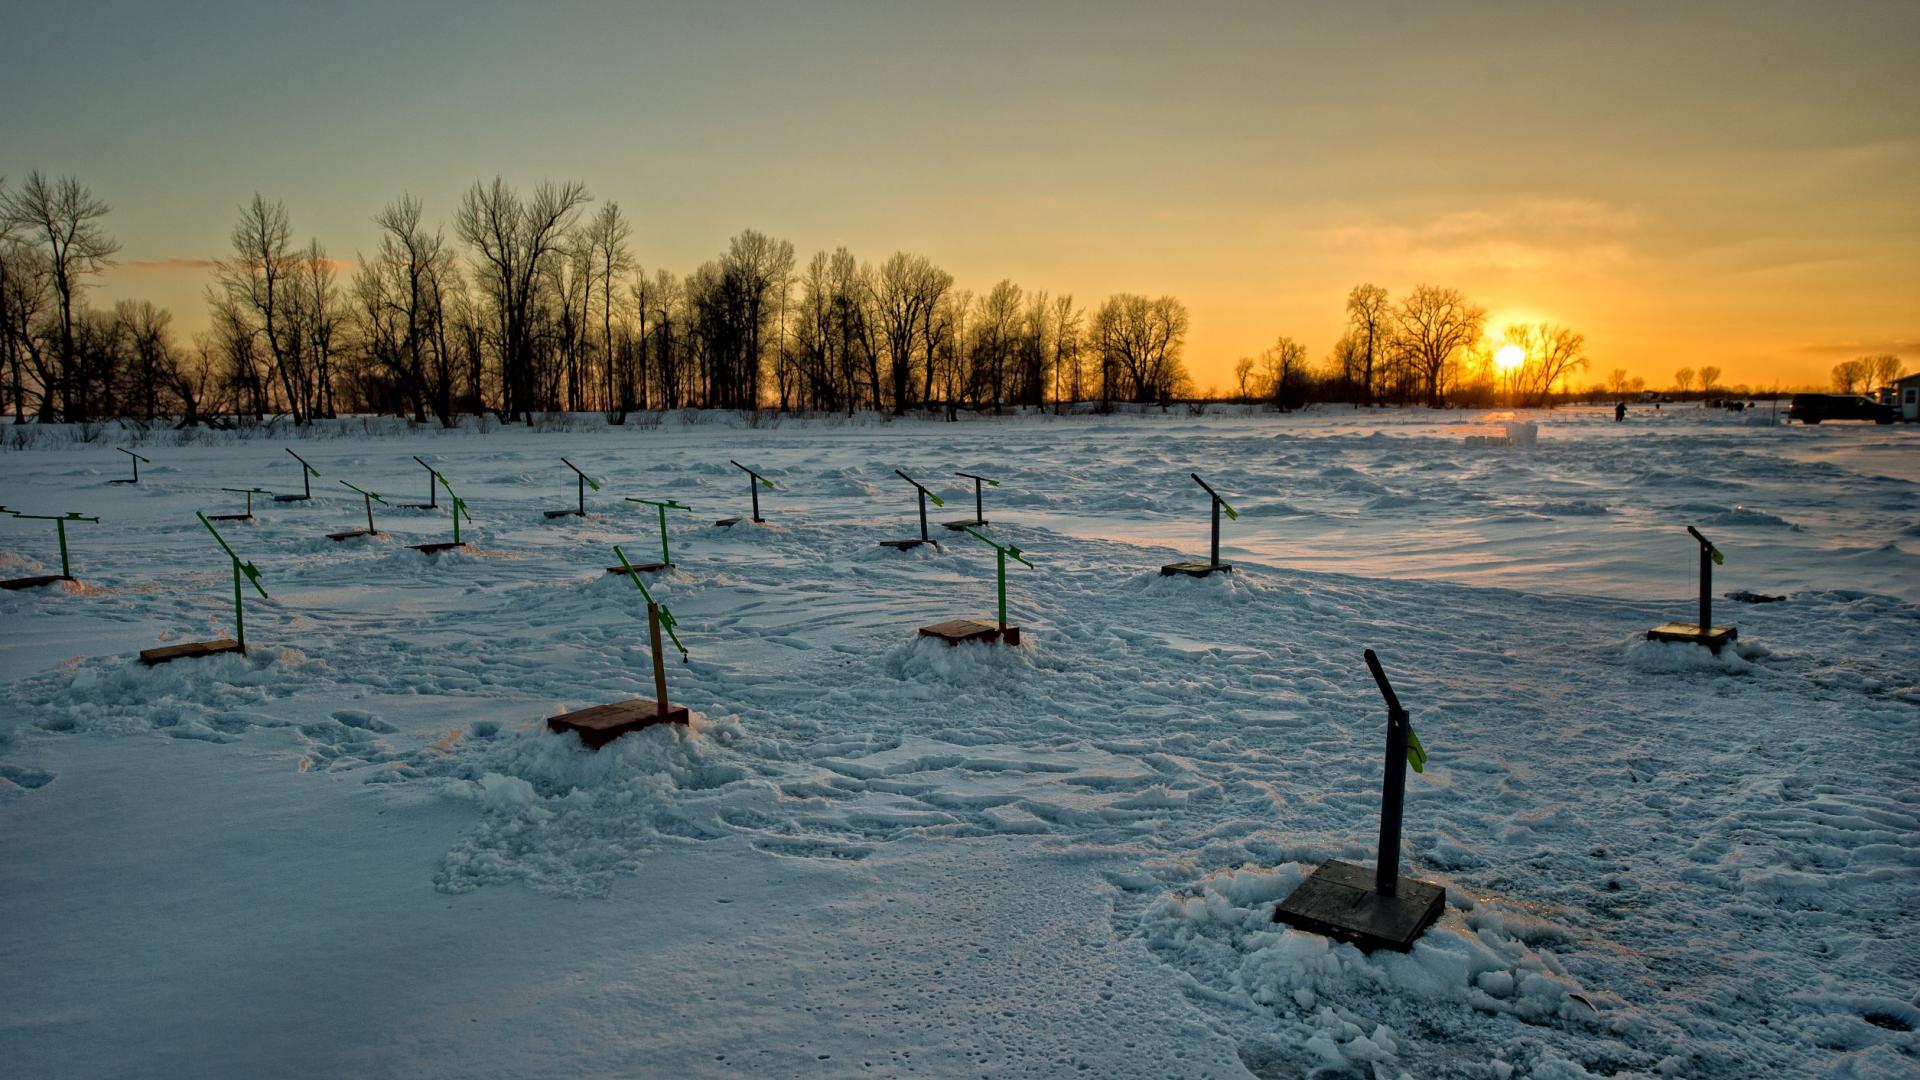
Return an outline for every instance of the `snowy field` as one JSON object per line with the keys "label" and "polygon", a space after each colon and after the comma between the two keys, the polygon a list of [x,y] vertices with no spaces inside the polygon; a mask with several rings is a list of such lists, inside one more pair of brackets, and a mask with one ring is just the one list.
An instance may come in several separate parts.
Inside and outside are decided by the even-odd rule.
{"label": "snowy field", "polygon": [[[0,454],[0,503],[26,512],[99,514],[68,529],[78,583],[0,595],[0,1074],[23,1077],[1017,1076],[1911,1077],[1920,1071],[1920,428],[1835,424],[1787,429],[1686,406],[1617,423],[1599,410],[1543,413],[1537,448],[1466,446],[1506,414],[1390,412],[743,425],[675,416],[658,428],[413,432],[352,421],[293,440],[155,437],[137,488],[111,445],[41,444]],[[1408,784],[1408,870],[1447,885],[1448,912],[1408,955],[1369,955],[1275,926],[1272,909],[1320,859],[1373,859],[1384,711],[1360,657],[1377,648],[1432,759]],[[658,553],[654,512],[624,497],[673,498],[674,570],[656,577],[692,655],[668,675],[692,729],[653,728],[592,754],[542,724],[554,712],[651,692],[644,609],[631,582],[604,573],[616,542],[636,559]],[[1008,574],[1017,650],[917,640],[917,626],[993,611],[992,551],[960,533],[904,554],[876,545],[917,531],[899,467],[950,496],[935,520],[969,516],[965,471],[988,474],[990,531],[1034,560]],[[320,470],[311,503],[255,502],[256,520],[223,527],[272,597],[247,596],[249,654],[143,668],[138,649],[231,633],[231,570],[193,513],[239,510],[225,486],[299,490],[289,444]],[[1649,625],[1694,616],[1690,523],[1726,550],[1715,589],[1788,596],[1786,603],[1716,603],[1741,640],[1724,655],[1643,640]],[[430,461],[471,504],[470,549],[428,559],[405,545],[450,537],[445,512],[375,508],[382,536],[333,544],[322,533],[365,524],[344,479],[408,503],[426,493]],[[1160,563],[1206,556],[1207,502],[1186,474],[1197,469],[1242,512],[1222,529],[1234,576],[1161,578]],[[52,524],[0,518],[0,573],[59,572]],[[764,526],[712,527],[748,506],[732,457],[773,477]],[[604,482],[585,519],[542,517],[576,498],[562,454]]]}

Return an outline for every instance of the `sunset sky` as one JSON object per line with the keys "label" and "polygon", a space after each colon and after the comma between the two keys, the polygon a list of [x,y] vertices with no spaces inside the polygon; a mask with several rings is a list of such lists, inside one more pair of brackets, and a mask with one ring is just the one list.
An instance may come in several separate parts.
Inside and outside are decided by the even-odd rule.
{"label": "sunset sky", "polygon": [[925,253],[978,292],[1003,277],[1091,304],[1114,291],[1178,295],[1193,312],[1187,359],[1200,387],[1230,384],[1232,363],[1288,333],[1322,358],[1340,331],[1348,288],[1372,280],[1398,295],[1420,281],[1459,286],[1502,321],[1549,318],[1586,332],[1596,380],[1616,366],[1665,386],[1678,366],[1720,364],[1729,383],[1823,383],[1834,361],[1889,350],[1920,366],[1920,4],[1099,4],[461,5],[389,2],[374,4],[47,3],[15,7],[0,38],[0,174],[75,173],[115,207],[108,224],[125,248],[95,299],[146,297],[171,307],[183,332],[205,327],[203,288],[240,204],[257,190],[288,205],[296,231],[346,260],[375,244],[370,215],[407,190],[442,220],[476,177],[577,179],[630,213],[640,263],[685,273],[746,227],[792,240],[801,258],[842,244],[874,263],[899,249]]}

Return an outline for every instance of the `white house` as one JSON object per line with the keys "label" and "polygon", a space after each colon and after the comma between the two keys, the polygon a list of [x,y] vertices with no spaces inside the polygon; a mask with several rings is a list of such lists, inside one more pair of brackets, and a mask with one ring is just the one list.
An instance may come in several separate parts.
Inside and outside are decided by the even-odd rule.
{"label": "white house", "polygon": [[1896,380],[1892,385],[1893,394],[1891,403],[1897,409],[1900,419],[1907,421],[1920,421],[1920,373],[1915,373]]}

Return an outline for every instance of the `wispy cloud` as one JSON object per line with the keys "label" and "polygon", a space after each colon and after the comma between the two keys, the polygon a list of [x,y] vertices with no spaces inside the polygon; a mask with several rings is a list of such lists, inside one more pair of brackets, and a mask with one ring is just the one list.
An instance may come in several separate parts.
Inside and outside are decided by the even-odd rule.
{"label": "wispy cloud", "polygon": [[1400,262],[1419,272],[1444,274],[1486,271],[1592,271],[1617,267],[1633,255],[1631,240],[1640,225],[1638,214],[1592,199],[1521,199],[1493,208],[1474,207],[1442,212],[1411,220],[1379,214],[1358,215],[1319,230],[1320,238],[1332,247],[1364,253],[1383,262]]}
{"label": "wispy cloud", "polygon": [[118,263],[114,269],[116,273],[133,276],[152,276],[179,273],[206,273],[213,270],[216,263],[214,259],[202,257],[169,257],[160,259],[130,260]]}

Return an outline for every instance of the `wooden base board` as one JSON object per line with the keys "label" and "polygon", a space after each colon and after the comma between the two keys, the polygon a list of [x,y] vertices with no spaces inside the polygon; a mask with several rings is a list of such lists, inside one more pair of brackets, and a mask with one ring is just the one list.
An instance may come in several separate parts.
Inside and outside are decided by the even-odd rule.
{"label": "wooden base board", "polygon": [[[747,519],[740,517],[735,517],[718,520],[714,523],[716,527],[730,527]],[[761,524],[765,523],[765,518],[752,518],[751,521],[756,524]]]}
{"label": "wooden base board", "polygon": [[194,658],[229,653],[245,653],[245,649],[235,640],[222,638],[210,641],[188,643],[145,650],[140,653],[141,662],[150,666],[185,658]]}
{"label": "wooden base board", "polygon": [[109,481],[110,484],[137,484],[139,481],[129,478],[121,478],[119,479],[114,479]]}
{"label": "wooden base board", "polygon": [[252,520],[253,516],[251,513],[243,513],[239,514],[208,515],[208,520],[213,521],[243,521]]}
{"label": "wooden base board", "polygon": [[933,637],[944,641],[951,646],[967,641],[981,641],[986,642],[1003,641],[1010,646],[1017,646],[1020,642],[1020,631],[1019,627],[1009,626],[1003,631],[994,623],[968,619],[957,619],[920,628],[918,632],[922,636]]}
{"label": "wooden base board", "polygon": [[[632,570],[642,573],[651,573],[672,568],[674,564],[658,562],[632,564]],[[627,574],[627,568],[623,566],[607,566],[607,572],[611,574]]]}
{"label": "wooden base board", "polygon": [[399,508],[406,509],[429,510],[436,510],[441,509],[436,504],[401,504]]}
{"label": "wooden base board", "polygon": [[553,519],[569,516],[577,516],[584,517],[584,511],[577,510],[550,510],[544,512],[546,518]]}
{"label": "wooden base board", "polygon": [[38,575],[0,581],[0,589],[9,590],[20,590],[44,586],[63,581],[76,580],[70,577],[59,575]]}
{"label": "wooden base board", "polygon": [[933,546],[937,548],[940,546],[939,542],[931,539],[923,540],[915,539],[909,540],[892,540],[879,542],[879,546],[890,547],[898,550],[905,551],[924,544]]}
{"label": "wooden base board", "polygon": [[328,539],[336,542],[340,542],[362,536],[375,536],[379,535],[377,531],[363,530],[352,530],[326,534]]}
{"label": "wooden base board", "polygon": [[274,502],[283,503],[306,501],[310,501],[310,496],[305,494],[277,494],[272,496]]}
{"label": "wooden base board", "polygon": [[450,550],[469,546],[463,542],[455,542],[449,541],[423,544],[410,546],[412,549],[429,555],[433,555]]}
{"label": "wooden base board", "polygon": [[593,749],[597,749],[627,733],[662,723],[689,724],[688,709],[673,705],[663,714],[654,700],[637,698],[598,706],[547,718],[546,724],[551,731],[562,733],[570,731],[577,733],[584,744]]}
{"label": "wooden base board", "polygon": [[943,522],[942,524],[946,529],[957,531],[969,528],[985,527],[989,524],[985,519],[980,520],[964,520]]}
{"label": "wooden base board", "polygon": [[1375,870],[1331,859],[1315,871],[1276,908],[1275,921],[1353,944],[1368,952],[1381,948],[1404,952],[1443,913],[1446,890],[1437,884],[1399,877],[1394,896],[1384,896],[1375,891]]}
{"label": "wooden base board", "polygon": [[1229,564],[1212,564],[1196,561],[1189,561],[1164,565],[1161,569],[1162,576],[1169,576],[1180,574],[1203,579],[1215,572],[1233,572],[1233,567]]}
{"label": "wooden base board", "polygon": [[1737,638],[1737,629],[1732,626],[1713,626],[1704,631],[1696,624],[1675,623],[1663,624],[1646,632],[1647,639],[1704,645],[1716,654],[1724,646]]}

